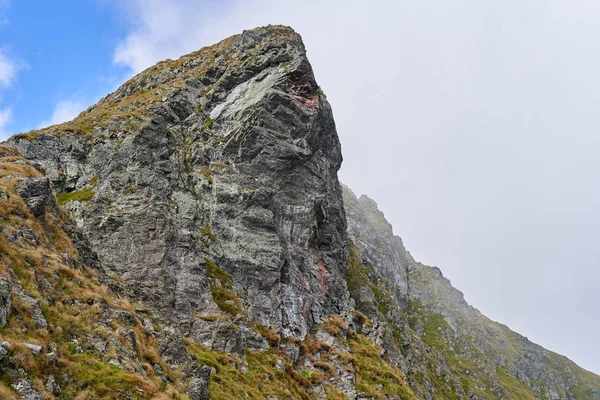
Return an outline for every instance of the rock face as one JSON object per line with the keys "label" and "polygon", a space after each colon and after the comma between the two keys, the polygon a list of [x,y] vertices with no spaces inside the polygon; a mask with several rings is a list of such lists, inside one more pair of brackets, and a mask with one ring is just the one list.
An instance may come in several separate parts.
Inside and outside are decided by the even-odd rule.
{"label": "rock face", "polygon": [[406,250],[400,237],[394,235],[392,227],[378,208],[376,202],[365,195],[356,198],[349,188],[344,186],[344,204],[348,220],[348,234],[357,248],[365,257],[367,262],[374,267],[378,274],[389,280],[396,297],[400,302],[404,310],[407,306],[409,283],[408,267],[413,259]]}
{"label": "rock face", "polygon": [[100,114],[104,109],[121,110],[127,117],[95,122],[90,134],[69,133],[69,127],[54,128],[14,139],[9,144],[27,158],[37,160],[63,198],[77,200],[85,190],[90,196],[87,202],[73,201],[66,205],[98,253],[105,268],[131,283],[131,291],[154,309],[195,333],[195,316],[218,314],[206,273],[206,258],[233,276],[233,286],[254,320],[285,335],[301,338],[328,313],[341,313],[345,305],[345,219],[337,176],[342,156],[329,104],[316,83],[300,37],[289,28],[273,27],[247,32],[174,62],[167,61],[142,73],[85,113]]}
{"label": "rock face", "polygon": [[238,398],[293,399],[598,399],[600,378],[487,318],[471,307],[438,269],[415,262],[371,198],[357,197],[336,178],[343,158],[330,106],[316,82],[299,35],[287,27],[271,26],[248,31],[176,60],[166,60],[141,73],[77,117],[74,121],[13,137],[0,148],[0,345],[0,398],[152,398],[229,399]]}
{"label": "rock face", "polygon": [[[344,201],[347,209],[349,238],[353,244],[351,248],[352,262],[358,263],[365,283],[361,290],[351,291],[358,308],[388,327],[393,337],[382,334],[377,338],[392,357],[392,362],[401,366],[416,394],[423,399],[452,398],[496,398],[593,399],[600,382],[600,378],[580,368],[570,361],[535,344],[505,326],[488,319],[464,300],[463,294],[452,286],[439,269],[416,262],[404,247],[400,238],[393,235],[391,227],[373,201],[364,195],[358,198],[344,186]],[[398,318],[398,308],[402,308],[404,315]]]}
{"label": "rock face", "polygon": [[31,381],[24,379],[20,379],[12,386],[19,395],[20,395],[23,400],[43,400],[40,394],[36,392],[32,385]]}
{"label": "rock face", "polygon": [[0,328],[4,327],[6,324],[11,311],[12,303],[12,287],[8,281],[4,280],[0,280]]}
{"label": "rock face", "polygon": [[211,369],[205,365],[198,367],[194,368],[194,371],[187,393],[191,400],[210,400],[210,396],[209,383],[211,373]]}
{"label": "rock face", "polygon": [[[161,377],[150,370],[149,363],[164,367],[163,376],[173,375],[173,369],[166,365],[158,355],[158,335],[153,329],[143,328],[142,319],[131,304],[119,298],[119,284],[105,276],[89,243],[78,231],[69,215],[59,207],[48,181],[32,164],[5,147],[0,146],[0,221],[0,348],[0,398],[9,400],[18,398],[32,400],[54,398],[73,398],[77,395],[93,398],[115,398],[117,389],[123,398],[149,398],[158,393]],[[185,392],[186,379],[177,387],[170,382],[164,388],[175,394]],[[184,351],[184,356],[177,361],[175,368],[196,362]]]}

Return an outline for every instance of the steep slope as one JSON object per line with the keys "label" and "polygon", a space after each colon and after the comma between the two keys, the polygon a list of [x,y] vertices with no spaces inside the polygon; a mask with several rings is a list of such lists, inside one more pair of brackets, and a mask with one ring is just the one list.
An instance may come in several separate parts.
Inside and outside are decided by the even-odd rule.
{"label": "steep slope", "polygon": [[[401,371],[384,361],[377,345],[355,330],[369,322],[354,314],[346,288],[346,227],[341,192],[336,173],[341,163],[341,152],[329,104],[316,83],[299,36],[288,27],[272,26],[243,33],[175,61],[165,61],[143,72],[69,123],[13,137],[5,144],[43,170],[57,194],[57,201],[69,211],[98,256],[103,269],[120,283],[121,294],[146,307],[158,329],[174,333],[159,339],[160,358],[175,370],[188,368],[178,360],[193,357],[213,368],[210,383],[212,398],[356,398],[359,391],[380,397],[379,390],[394,399],[412,396]],[[188,392],[193,379],[180,385]]]}
{"label": "steep slope", "polygon": [[[0,398],[5,399],[184,399],[279,398],[284,399],[343,398],[356,392],[355,387],[372,390],[367,380],[375,376],[387,376],[386,390],[406,396],[411,395],[399,371],[384,363],[376,345],[363,336],[350,332],[345,321],[338,316],[331,316],[300,341],[293,338],[283,339],[276,333],[245,316],[215,315],[203,319],[217,327],[214,336],[229,353],[216,351],[190,339],[190,335],[178,325],[168,326],[150,310],[125,298],[125,281],[106,272],[98,257],[71,217],[58,203],[48,179],[29,162],[8,148],[0,146]],[[223,288],[214,288],[215,294],[230,290],[231,275],[207,261],[210,269],[206,274]],[[244,343],[230,342],[231,336],[244,329]],[[365,323],[357,316],[357,324]]]}
{"label": "steep slope", "polygon": [[[143,72],[69,123],[14,138],[9,144],[27,158],[38,161],[108,269],[131,284],[131,292],[171,323],[176,323],[198,340],[208,344],[216,322],[198,318],[217,314],[222,310],[236,316],[246,310],[253,319],[285,336],[303,337],[324,315],[341,312],[344,304],[345,222],[337,174],[342,158],[330,106],[316,83],[300,37],[289,28],[271,27],[247,32],[174,61],[167,60]],[[233,277],[231,290],[219,287],[206,274],[213,262]],[[233,341],[245,340],[241,331]]]}
{"label": "steep slope", "polygon": [[[14,346],[1,346],[9,361],[0,361],[0,375],[7,398],[18,393],[24,398],[175,398],[212,399],[252,398],[281,399],[530,399],[595,399],[600,393],[598,377],[489,320],[469,306],[438,270],[415,262],[371,199],[357,198],[337,181],[337,172],[343,159],[330,106],[315,80],[300,37],[290,27],[270,26],[245,32],[178,59],[164,61],[138,75],[70,122],[13,137],[5,143],[0,159],[0,182],[5,191],[0,236],[0,264],[5,270],[0,286],[0,336]],[[22,343],[43,346],[39,355],[29,354]],[[58,362],[50,365],[42,353],[58,353]],[[29,306],[20,305],[20,292]]]}
{"label": "steep slope", "polygon": [[[37,169],[5,147],[0,147],[0,333],[0,370],[1,376],[0,399],[14,399],[17,394],[26,399],[52,398],[56,395],[63,399],[108,397],[135,398],[176,398],[186,378],[165,364],[159,354],[158,336],[148,316],[138,313],[132,304],[119,298],[118,284],[105,276],[96,256],[69,216],[57,204],[48,180]],[[181,385],[173,385],[175,377],[180,377]]]}
{"label": "steep slope", "polygon": [[[392,228],[378,209],[376,203],[364,195],[358,198],[344,186],[344,201],[347,209],[349,238],[353,243],[350,262],[356,264],[351,273],[362,275],[370,283],[355,291],[349,286],[358,308],[372,318],[385,321],[392,327],[403,327],[394,337],[382,339],[392,351],[401,343],[401,351],[395,351],[395,361],[401,364],[412,386],[424,398],[442,398],[585,399],[600,399],[600,377],[582,369],[569,360],[538,346],[505,326],[490,320],[466,303],[462,293],[451,286],[438,268],[426,266],[415,261],[405,249],[400,238],[393,235]],[[401,298],[397,305],[389,299],[396,301],[399,290]]]}

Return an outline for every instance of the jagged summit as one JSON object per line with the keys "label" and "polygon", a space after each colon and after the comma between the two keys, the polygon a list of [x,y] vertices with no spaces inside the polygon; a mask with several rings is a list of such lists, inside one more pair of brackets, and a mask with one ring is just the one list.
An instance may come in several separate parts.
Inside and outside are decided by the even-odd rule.
{"label": "jagged summit", "polygon": [[101,99],[96,105],[91,106],[72,121],[33,131],[25,135],[34,135],[41,133],[60,134],[66,132],[89,134],[93,133],[95,127],[110,124],[118,128],[120,120],[125,120],[132,124],[142,124],[147,121],[153,109],[168,101],[176,91],[190,85],[201,90],[203,98],[210,102],[214,96],[217,100],[225,92],[240,82],[274,64],[284,64],[292,60],[292,55],[305,58],[306,52],[301,37],[292,28],[279,25],[271,25],[250,30],[235,35],[215,44],[183,56],[176,60],[169,60],[162,61],[138,74],[122,85],[114,92]]}
{"label": "jagged summit", "polygon": [[[329,104],[316,83],[300,37],[289,27],[271,26],[248,31],[174,61],[164,61],[141,73],[71,122],[12,138],[8,144],[41,164],[63,201],[94,244],[107,269],[131,282],[133,292],[168,318],[184,327],[191,336],[206,336],[214,325],[197,317],[217,314],[223,307],[246,312],[262,324],[287,336],[302,337],[325,315],[344,311],[345,221],[337,175],[342,160],[340,146]],[[236,304],[224,306],[211,296],[211,282],[205,271],[214,262],[234,277],[232,283],[243,294],[244,302],[228,293],[225,300]]]}
{"label": "jagged summit", "polygon": [[600,379],[487,318],[471,307],[438,269],[416,263],[373,200],[342,187],[336,175],[343,159],[330,105],[317,84],[300,36],[288,27],[270,26],[242,33],[173,61],[168,59],[139,74],[70,122],[15,136],[0,151],[0,397],[87,399],[106,398],[275,399],[600,399]]}

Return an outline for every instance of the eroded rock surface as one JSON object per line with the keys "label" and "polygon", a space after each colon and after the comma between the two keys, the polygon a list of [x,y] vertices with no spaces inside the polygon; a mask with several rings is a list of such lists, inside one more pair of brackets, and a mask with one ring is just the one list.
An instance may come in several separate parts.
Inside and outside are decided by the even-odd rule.
{"label": "eroded rock surface", "polygon": [[174,61],[166,60],[138,75],[70,122],[13,137],[0,148],[0,386],[0,395],[25,398],[158,398],[225,399],[242,398],[289,399],[598,399],[600,378],[487,318],[470,306],[438,269],[415,262],[374,201],[340,186],[336,175],[343,159],[330,105],[315,80],[301,37],[288,27],[269,26],[242,33]]}
{"label": "eroded rock surface", "polygon": [[[143,109],[143,117],[101,121],[88,136],[54,128],[14,139],[9,143],[26,157],[38,161],[57,190],[74,196],[67,206],[100,256],[104,267],[126,280],[137,297],[173,321],[194,330],[194,316],[218,314],[206,273],[206,257],[233,276],[234,289],[256,321],[287,336],[302,337],[328,313],[341,313],[346,305],[345,284],[345,219],[336,172],[343,161],[330,107],[315,80],[300,37],[288,28],[272,27],[248,32],[174,62],[165,62],[144,72],[86,112],[93,113],[103,108],[127,108],[133,114]],[[77,193],[86,190],[94,195],[86,201],[78,201]],[[44,202],[34,195],[30,205],[35,209]],[[151,104],[144,104],[148,96],[156,98]]]}

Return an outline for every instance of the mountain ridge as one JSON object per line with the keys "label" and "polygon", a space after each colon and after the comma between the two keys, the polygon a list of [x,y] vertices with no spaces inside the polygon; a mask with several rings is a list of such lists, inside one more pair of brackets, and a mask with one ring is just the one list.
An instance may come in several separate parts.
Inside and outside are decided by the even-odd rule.
{"label": "mountain ridge", "polygon": [[[444,275],[442,269],[437,266],[428,266],[437,272],[437,274],[447,281],[448,285],[454,289],[466,304],[476,312],[487,319],[491,322],[500,325],[509,330],[513,331],[513,329],[507,324],[489,317],[483,312],[466,300],[465,295],[461,290],[452,285],[452,281]],[[379,210],[377,202],[367,194],[364,193],[357,197],[354,193],[350,188],[342,183],[342,187],[346,190],[350,192],[353,196],[358,198],[359,202],[370,205],[374,210]],[[400,247],[406,251],[407,257],[416,262],[410,251],[405,248],[402,239],[400,235],[395,233],[391,223],[389,223],[391,229],[390,231],[393,236],[399,240],[401,244]],[[571,363],[576,364],[576,362],[554,350],[547,349],[543,346],[537,345],[556,355],[565,358]],[[526,336],[514,331],[525,340],[530,342],[536,344],[533,340]],[[578,367],[592,374],[597,375],[596,373],[583,367]],[[381,213],[381,217],[385,218],[382,211]]]}
{"label": "mountain ridge", "polygon": [[[6,201],[20,206],[7,209],[0,233],[5,280],[13,287],[20,285],[35,307],[14,307],[4,300],[7,325],[0,329],[0,338],[9,340],[0,370],[6,395],[27,398],[142,398],[391,399],[600,399],[600,378],[483,316],[466,301],[437,268],[416,263],[373,200],[364,195],[358,198],[337,180],[342,154],[330,105],[315,79],[300,36],[287,26],[269,26],[245,32],[185,56],[150,67],[79,115],[74,121],[15,136],[4,143],[0,163]],[[63,305],[70,322],[57,319],[46,321],[48,333],[31,326],[27,335],[18,331],[17,320],[41,320]],[[55,258],[64,277],[55,282],[44,278],[44,262],[27,262],[28,251]],[[65,242],[75,263],[39,238],[67,233]],[[88,372],[70,380],[61,373],[69,364]],[[25,339],[40,347],[39,356],[21,348]],[[67,285],[72,296],[56,302],[60,285]],[[75,324],[80,313],[90,314],[87,325]],[[20,274],[9,272],[13,265],[20,265]],[[105,310],[100,314],[90,312],[93,306]],[[93,295],[75,288],[83,284]],[[51,375],[38,366],[50,365]],[[47,219],[63,218],[61,225]],[[58,361],[47,360],[52,352]]]}

